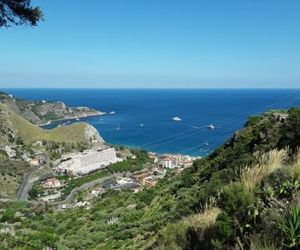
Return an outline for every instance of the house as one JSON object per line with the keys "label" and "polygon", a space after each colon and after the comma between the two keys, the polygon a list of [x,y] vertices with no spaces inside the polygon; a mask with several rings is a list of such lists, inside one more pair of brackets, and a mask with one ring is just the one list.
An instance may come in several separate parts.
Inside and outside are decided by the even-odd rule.
{"label": "house", "polygon": [[98,187],[96,188],[91,191],[91,195],[96,196],[98,196],[104,192],[104,189],[100,187]]}
{"label": "house", "polygon": [[16,157],[16,150],[11,147],[12,146],[5,146],[5,150],[7,154],[9,157],[9,158],[13,158]]}
{"label": "house", "polygon": [[172,163],[172,159],[170,157],[166,156],[162,158],[161,164],[163,168],[173,168]]}
{"label": "house", "polygon": [[73,207],[69,204],[63,204],[61,205],[61,209],[64,209],[62,210],[66,209],[70,209]]}
{"label": "house", "polygon": [[153,163],[157,163],[158,162],[158,158],[156,154],[151,152],[150,153],[149,151],[148,156],[153,162]]}
{"label": "house", "polygon": [[24,161],[29,162],[30,162],[31,159],[25,154],[24,153],[21,157]]}
{"label": "house", "polygon": [[149,176],[151,175],[148,171],[142,170],[143,171],[138,171],[133,173],[131,176],[132,178],[142,184],[144,183],[144,179]]}
{"label": "house", "polygon": [[90,202],[86,201],[81,201],[77,202],[74,206],[74,208],[78,207],[77,208],[89,207],[90,206]]}
{"label": "house", "polygon": [[45,162],[45,158],[46,158],[44,154],[42,153],[37,153],[39,154],[35,154],[34,158],[29,162],[31,166],[36,167],[37,167],[44,163]]}
{"label": "house", "polygon": [[149,176],[145,178],[144,181],[143,185],[147,187],[151,187],[149,188],[153,187],[158,183],[158,179],[155,177],[153,176]]}
{"label": "house", "polygon": [[137,193],[141,191],[142,189],[142,187],[141,186],[137,186],[139,187],[132,188],[132,191],[135,193]]}
{"label": "house", "polygon": [[31,159],[33,160],[29,160],[31,161],[29,162],[32,167],[36,167],[40,166],[40,162],[39,159]]}
{"label": "house", "polygon": [[54,177],[50,178],[44,181],[43,187],[46,188],[58,188],[62,186],[61,182],[57,179],[57,178]]}

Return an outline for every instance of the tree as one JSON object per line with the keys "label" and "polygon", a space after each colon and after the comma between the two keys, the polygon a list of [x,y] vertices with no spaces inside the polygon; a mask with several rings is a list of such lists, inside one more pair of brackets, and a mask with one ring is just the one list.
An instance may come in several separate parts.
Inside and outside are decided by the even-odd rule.
{"label": "tree", "polygon": [[31,4],[31,0],[0,0],[0,28],[3,27],[9,27],[13,25],[21,25],[25,24],[33,26],[36,26],[39,21],[43,19],[43,14],[40,8],[38,7],[32,7]]}

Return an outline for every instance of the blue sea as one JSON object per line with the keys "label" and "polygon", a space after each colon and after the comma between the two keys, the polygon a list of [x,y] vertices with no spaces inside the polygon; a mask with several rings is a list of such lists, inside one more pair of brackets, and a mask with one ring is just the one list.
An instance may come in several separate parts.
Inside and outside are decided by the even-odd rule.
{"label": "blue sea", "polygon": [[[102,116],[80,119],[96,127],[107,143],[123,145],[142,148],[151,151],[161,153],[174,153],[187,154],[195,156],[205,156],[232,136],[235,131],[243,127],[248,116],[261,113],[267,110],[274,109],[288,108],[292,106],[300,106],[300,90],[283,89],[172,89],[43,89],[6,89],[5,91],[17,97],[35,100],[63,101],[67,106],[87,106],[107,113],[114,111],[115,115],[107,114]],[[216,128],[212,131],[205,127],[212,123]],[[54,123],[46,128],[54,127],[67,121]],[[180,117],[182,121],[173,121],[172,117]]]}

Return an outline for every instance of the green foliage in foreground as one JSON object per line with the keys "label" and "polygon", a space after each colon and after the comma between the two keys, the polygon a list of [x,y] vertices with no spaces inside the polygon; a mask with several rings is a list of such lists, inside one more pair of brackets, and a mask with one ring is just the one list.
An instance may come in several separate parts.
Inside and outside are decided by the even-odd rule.
{"label": "green foliage in foreground", "polygon": [[300,207],[298,206],[293,208],[292,208],[290,212],[284,217],[280,225],[279,224],[279,228],[282,233],[282,234],[284,241],[284,245],[288,248],[296,248],[300,246]]}
{"label": "green foliage in foreground", "polygon": [[[138,193],[110,191],[94,202],[91,210],[79,209],[68,210],[63,212],[47,212],[37,216],[28,216],[16,231],[16,237],[26,237],[38,240],[40,244],[49,245],[54,244],[60,249],[195,249],[262,249],[299,248],[299,217],[298,208],[300,163],[295,160],[295,152],[300,143],[297,130],[300,125],[300,109],[290,109],[288,122],[284,124],[275,121],[270,113],[258,118],[252,118],[243,130],[238,132],[232,139],[219,148],[207,158],[196,161],[193,166],[177,176],[169,176],[152,189],[145,189]],[[267,152],[276,148],[281,149],[290,146],[289,155],[282,162],[274,164],[274,172],[270,171],[256,180],[257,175],[253,174],[253,188],[249,188],[241,179],[241,174],[248,170],[245,166],[264,166],[268,163],[261,163],[261,157]],[[117,222],[111,225],[107,222],[112,218],[118,218]],[[210,205],[206,205],[209,200],[215,201]],[[208,211],[219,211],[213,215]]]}
{"label": "green foliage in foreground", "polygon": [[33,7],[30,0],[21,0],[15,1],[11,0],[7,0],[5,1],[1,1],[0,4],[0,28],[5,27],[9,27],[13,25],[21,25],[28,24],[26,25],[36,26],[38,22],[42,20],[43,18],[43,14],[40,8],[41,7]]}

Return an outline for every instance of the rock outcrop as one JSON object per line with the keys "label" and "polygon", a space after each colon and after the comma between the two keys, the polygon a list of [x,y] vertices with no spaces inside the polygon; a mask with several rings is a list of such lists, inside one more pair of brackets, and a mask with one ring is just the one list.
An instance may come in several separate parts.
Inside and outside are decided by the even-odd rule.
{"label": "rock outcrop", "polygon": [[85,137],[86,137],[88,141],[94,142],[98,142],[102,143],[106,142],[104,140],[99,133],[95,127],[91,125],[87,124],[86,123],[85,133]]}

